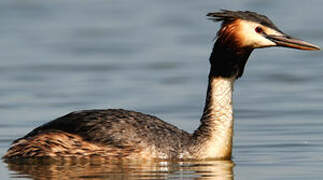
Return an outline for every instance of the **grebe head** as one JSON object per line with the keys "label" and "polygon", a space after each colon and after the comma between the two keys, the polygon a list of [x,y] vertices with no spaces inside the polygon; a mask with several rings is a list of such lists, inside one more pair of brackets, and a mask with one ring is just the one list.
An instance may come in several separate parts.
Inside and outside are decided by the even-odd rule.
{"label": "grebe head", "polygon": [[319,47],[301,40],[296,39],[284,33],[276,27],[270,19],[263,15],[258,14],[254,12],[246,11],[237,11],[221,10],[223,11],[206,14],[209,18],[214,21],[222,21],[222,25],[221,28],[218,32],[218,39],[221,43],[226,44],[230,46],[235,49],[245,48],[250,49],[278,46],[286,47],[304,50],[319,50]]}

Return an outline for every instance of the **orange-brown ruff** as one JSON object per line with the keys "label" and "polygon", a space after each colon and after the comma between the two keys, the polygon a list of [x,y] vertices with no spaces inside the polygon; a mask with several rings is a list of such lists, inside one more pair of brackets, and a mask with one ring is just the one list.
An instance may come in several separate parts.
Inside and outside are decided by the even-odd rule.
{"label": "orange-brown ruff", "polygon": [[275,46],[287,47],[305,50],[319,50],[319,47],[303,41],[292,38],[281,31],[265,16],[250,11],[235,11],[221,10],[223,11],[207,14],[213,21],[221,21],[222,25],[210,57],[210,71],[205,106],[201,119],[201,123],[197,130],[192,134],[186,132],[153,116],[137,112],[118,109],[96,110],[90,110],[74,112],[54,120],[35,129],[23,137],[15,140],[3,158],[7,159],[45,157],[59,158],[72,157],[101,157],[107,159],[204,159],[230,159],[232,151],[233,125],[234,120],[232,100],[233,88],[235,80],[242,76],[245,65],[253,49]]}
{"label": "orange-brown ruff", "polygon": [[240,39],[241,39],[238,34],[239,30],[239,25],[241,22],[242,21],[238,19],[236,20],[235,20],[226,25],[218,31],[217,36],[220,37],[219,40],[221,44],[226,44],[232,48],[239,47],[240,47]]}

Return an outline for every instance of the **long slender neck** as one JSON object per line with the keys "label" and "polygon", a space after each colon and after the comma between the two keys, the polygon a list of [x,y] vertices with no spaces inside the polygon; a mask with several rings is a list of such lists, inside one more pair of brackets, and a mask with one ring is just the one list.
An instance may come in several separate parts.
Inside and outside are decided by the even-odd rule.
{"label": "long slender neck", "polygon": [[209,158],[222,159],[230,159],[232,151],[233,123],[233,108],[232,99],[233,87],[235,80],[242,75],[245,64],[252,50],[241,49],[238,51],[234,50],[228,46],[221,45],[218,40],[215,44],[210,58],[211,66],[210,74],[205,106],[201,120],[201,126],[194,132],[191,150],[192,156],[201,159]]}
{"label": "long slender neck", "polygon": [[204,110],[201,119],[201,124],[199,128],[195,131],[193,135],[194,149],[195,156],[201,159],[207,158],[226,159],[230,159],[231,155],[232,144],[233,128],[233,111],[232,98],[234,78],[210,77],[209,82]]}

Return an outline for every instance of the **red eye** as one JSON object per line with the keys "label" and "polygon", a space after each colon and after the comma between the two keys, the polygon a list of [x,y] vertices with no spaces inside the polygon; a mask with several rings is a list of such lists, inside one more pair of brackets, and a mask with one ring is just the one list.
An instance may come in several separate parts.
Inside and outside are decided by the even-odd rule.
{"label": "red eye", "polygon": [[262,28],[258,26],[258,27],[255,28],[255,31],[258,33],[262,33],[263,31],[263,29]]}

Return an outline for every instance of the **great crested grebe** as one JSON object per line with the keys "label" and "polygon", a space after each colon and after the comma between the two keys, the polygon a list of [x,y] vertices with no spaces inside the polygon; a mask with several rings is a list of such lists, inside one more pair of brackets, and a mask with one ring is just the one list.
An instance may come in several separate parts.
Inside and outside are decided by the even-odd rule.
{"label": "great crested grebe", "polygon": [[14,158],[45,157],[87,157],[98,156],[110,159],[116,158],[137,159],[230,159],[232,150],[233,122],[232,91],[235,80],[242,76],[245,65],[250,54],[256,48],[279,46],[294,48],[304,50],[319,50],[319,47],[303,41],[292,38],[278,29],[266,16],[248,11],[235,11],[224,10],[206,15],[213,21],[222,21],[222,25],[217,34],[217,39],[210,57],[210,66],[209,80],[204,110],[201,119],[201,124],[193,134],[184,131],[153,116],[137,112],[118,109],[96,110],[89,110],[73,112],[43,125],[33,130],[25,136],[14,141],[12,145],[3,158],[9,159]]}

